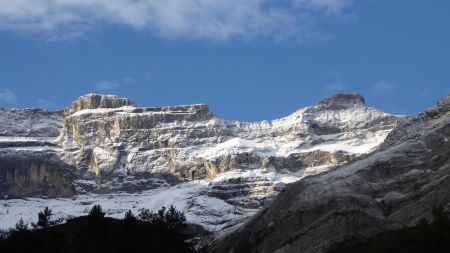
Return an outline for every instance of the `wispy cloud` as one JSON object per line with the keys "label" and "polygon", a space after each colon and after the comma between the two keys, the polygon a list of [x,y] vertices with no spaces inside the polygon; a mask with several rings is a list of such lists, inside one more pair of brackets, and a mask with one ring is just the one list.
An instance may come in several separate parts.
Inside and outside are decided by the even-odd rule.
{"label": "wispy cloud", "polygon": [[390,92],[396,88],[397,84],[391,81],[382,81],[378,82],[372,87],[374,92],[378,94],[383,93]]}
{"label": "wispy cloud", "polygon": [[17,98],[15,94],[11,91],[7,89],[4,89],[0,91],[0,102],[2,101],[4,102],[13,104],[17,102]]}
{"label": "wispy cloud", "polygon": [[336,71],[333,71],[328,73],[328,74],[331,78],[331,80],[329,84],[325,85],[324,90],[327,93],[334,93],[341,92],[349,90],[350,87],[343,82],[342,75],[340,72]]}
{"label": "wispy cloud", "polygon": [[148,31],[160,37],[171,38],[205,39],[209,40],[220,41],[237,38],[269,37],[274,38],[295,37],[301,40],[306,40],[319,36],[316,30],[313,15],[333,15],[341,13],[345,8],[352,4],[352,0],[291,0],[287,1],[277,0],[132,0],[0,0],[0,31],[9,31],[44,34],[51,39],[69,39],[77,37],[106,25],[115,25],[130,28],[141,31]]}
{"label": "wispy cloud", "polygon": [[143,75],[145,79],[149,80],[153,78],[153,76],[154,78],[156,74],[154,72],[146,71],[147,72],[143,72]]}
{"label": "wispy cloud", "polygon": [[96,85],[97,90],[102,91],[112,91],[118,89],[120,87],[120,83],[116,82],[107,81],[103,80],[104,81],[99,81]]}
{"label": "wispy cloud", "polygon": [[134,79],[132,78],[127,77],[122,79],[118,81],[110,81],[104,80],[100,81],[95,84],[97,90],[105,92],[108,91],[114,91],[120,88],[121,86],[134,83]]}
{"label": "wispy cloud", "polygon": [[335,14],[340,12],[345,8],[352,4],[354,2],[351,0],[293,0],[294,3],[302,7],[311,9],[311,8],[319,10],[323,10],[328,14]]}

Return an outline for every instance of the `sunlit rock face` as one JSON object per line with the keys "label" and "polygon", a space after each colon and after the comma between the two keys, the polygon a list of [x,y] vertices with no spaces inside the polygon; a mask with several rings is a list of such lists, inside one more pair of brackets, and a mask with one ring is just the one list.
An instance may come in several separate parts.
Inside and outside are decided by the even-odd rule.
{"label": "sunlit rock face", "polygon": [[[111,193],[119,191],[136,192],[160,189],[171,191],[177,186],[192,181],[200,186],[191,188],[197,192],[189,192],[189,199],[184,211],[197,217],[207,217],[208,222],[201,219],[203,225],[223,228],[237,223],[266,204],[288,184],[309,175],[316,175],[363,156],[378,148],[390,131],[404,119],[366,106],[363,97],[357,94],[339,94],[325,99],[314,106],[303,108],[286,117],[272,121],[244,122],[224,120],[209,111],[208,106],[203,104],[161,107],[137,107],[131,100],[110,95],[89,94],[75,100],[70,107],[58,112],[48,112],[37,109],[0,109],[0,117],[7,119],[8,123],[0,123],[0,158],[9,161],[1,168],[0,181],[0,193],[14,197],[33,196],[65,196],[92,193]],[[216,211],[208,209],[205,200],[221,203]],[[222,216],[226,213],[232,216],[220,220],[210,218]]]}
{"label": "sunlit rock face", "polygon": [[[364,100],[360,95],[350,94],[342,94],[324,100],[316,106],[300,110],[288,117],[270,122],[245,123],[223,120],[210,113],[206,105],[198,105],[152,108],[135,108],[130,101],[111,96],[90,95],[78,99],[68,111],[73,113],[66,115],[59,142],[64,151],[64,158],[79,169],[89,171],[98,176],[106,176],[117,173],[136,174],[143,173],[170,174],[180,179],[201,179],[213,177],[219,173],[230,170],[270,167],[295,171],[303,168],[328,164],[337,164],[347,161],[376,147],[396,124],[398,118],[364,106]],[[113,105],[105,109],[103,105]]]}
{"label": "sunlit rock face", "polygon": [[87,109],[110,108],[118,108],[126,106],[134,106],[134,103],[126,98],[121,98],[117,96],[111,95],[86,94],[88,95],[80,97],[75,101],[72,104],[66,111],[66,114],[70,115],[79,111]]}
{"label": "sunlit rock face", "polygon": [[119,176],[157,177],[170,179],[171,183],[197,179],[211,179],[226,171],[264,169],[279,171],[298,172],[307,168],[324,166],[328,167],[346,162],[371,151],[378,146],[392,128],[397,124],[398,118],[365,106],[363,97],[356,94],[340,94],[323,100],[316,106],[302,109],[287,117],[278,120],[249,123],[223,120],[211,113],[206,105],[196,105],[150,108],[135,107],[133,103],[126,99],[113,96],[87,95],[76,100],[66,112],[63,128],[57,143],[62,149],[61,156],[64,161],[73,166],[86,178],[97,178],[106,179]]}

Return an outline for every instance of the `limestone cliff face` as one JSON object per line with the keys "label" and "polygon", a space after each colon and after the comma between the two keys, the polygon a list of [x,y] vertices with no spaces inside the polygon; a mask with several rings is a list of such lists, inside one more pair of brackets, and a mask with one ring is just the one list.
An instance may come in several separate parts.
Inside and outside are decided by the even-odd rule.
{"label": "limestone cliff face", "polygon": [[[214,137],[214,132],[210,131],[205,123],[213,117],[209,112],[207,105],[193,105],[188,106],[149,108],[123,107],[119,108],[87,109],[68,115],[64,121],[64,126],[60,138],[60,144],[64,151],[62,157],[82,171],[92,172],[97,177],[101,176],[105,177],[121,174],[153,173],[155,167],[161,168],[163,173],[172,173],[178,177],[180,172],[176,167],[179,161],[168,161],[171,157],[176,158],[176,148],[208,142],[210,137]],[[178,136],[186,140],[192,140],[193,143],[185,143],[181,140],[169,139]],[[157,159],[163,159],[167,159],[165,164],[160,164],[153,162]],[[149,155],[148,151],[159,151],[159,153]]]}
{"label": "limestone cliff face", "polygon": [[420,218],[425,217],[430,220],[430,212],[433,206],[443,205],[448,213],[450,209],[450,97],[449,95],[434,107],[402,123],[390,133],[379,150],[366,157],[349,163],[317,176],[303,179],[287,187],[284,192],[280,193],[270,206],[264,209],[236,233],[217,243],[213,252],[284,252],[324,252],[334,244],[343,240],[365,239],[385,230],[395,229],[416,224]]}
{"label": "limestone cliff face", "polygon": [[[85,204],[94,201],[108,204],[115,215],[119,215],[125,203],[129,203],[128,208],[136,211],[140,208],[157,208],[170,203],[179,206],[191,221],[213,231],[231,230],[250,217],[267,204],[290,183],[331,170],[337,166],[363,158],[377,148],[396,125],[403,122],[403,118],[388,114],[366,106],[363,97],[357,94],[339,94],[325,99],[314,106],[303,108],[286,117],[272,121],[250,122],[227,121],[210,112],[207,104],[161,107],[138,107],[130,100],[116,96],[88,94],[75,100],[69,108],[58,112],[48,112],[37,109],[0,109],[0,196],[19,197],[39,196],[52,197],[64,197],[75,194],[71,199],[61,200],[62,205],[72,205],[72,215],[84,215]],[[19,200],[7,200],[2,202],[15,210]],[[24,205],[39,205],[40,201],[24,200]],[[0,217],[10,217],[6,211],[0,209]],[[50,199],[46,202],[51,206],[60,201]],[[141,194],[123,194],[124,191]]]}
{"label": "limestone cliff face", "polygon": [[[64,121],[64,127],[58,140],[64,151],[63,159],[81,170],[89,171],[97,176],[118,173],[136,174],[146,172],[158,174],[170,173],[181,179],[199,179],[210,178],[226,170],[244,169],[248,167],[271,167],[282,169],[298,170],[303,168],[328,164],[338,164],[351,159],[367,150],[360,152],[348,152],[337,149],[325,150],[320,148],[320,144],[335,140],[352,142],[357,147],[364,139],[379,135],[380,139],[397,123],[396,117],[364,106],[363,99],[360,95],[349,94],[329,98],[315,107],[303,109],[288,117],[270,122],[248,123],[221,120],[210,113],[206,105],[200,105],[154,108],[140,108],[127,106],[133,104],[127,100],[114,97],[82,97],[73,103]],[[118,107],[105,108],[98,102],[84,102],[92,98],[107,105],[125,105],[128,107]],[[79,111],[80,104],[90,104],[88,108]]]}
{"label": "limestone cliff face", "polygon": [[[0,116],[8,118],[10,122],[0,124],[4,136],[0,138],[0,148],[5,148],[10,154],[23,148],[28,152],[20,157],[26,160],[26,156],[39,156],[36,149],[50,153],[56,162],[44,167],[52,171],[64,171],[71,167],[71,180],[75,188],[84,192],[98,188],[86,187],[85,180],[93,180],[110,188],[112,181],[120,181],[119,186],[98,192],[129,189],[121,187],[134,180],[149,179],[147,187],[141,180],[139,189],[153,188],[165,184],[151,179],[163,180],[171,184],[191,180],[211,180],[225,172],[233,171],[240,172],[259,170],[280,173],[294,173],[296,178],[318,173],[366,154],[375,149],[398,123],[398,117],[365,106],[364,98],[357,94],[340,94],[325,99],[314,106],[301,109],[287,117],[276,120],[250,123],[224,120],[210,112],[206,104],[149,108],[137,107],[131,100],[110,95],[89,94],[79,98],[63,112],[50,113],[40,110],[2,110]],[[225,199],[231,203],[240,203],[244,205],[257,205],[262,203],[266,197],[282,189],[273,180],[261,177],[237,176],[233,179],[211,183],[211,188],[205,194]],[[222,186],[235,181],[235,190],[228,190]],[[21,180],[7,180],[9,190]],[[51,182],[38,176],[37,183]],[[11,172],[12,164],[3,169]],[[36,191],[24,191],[25,196]],[[51,187],[59,187],[57,183]]]}
{"label": "limestone cliff face", "polygon": [[126,98],[122,98],[112,95],[87,94],[87,95],[81,97],[72,103],[71,107],[67,109],[65,113],[68,115],[70,115],[79,111],[87,109],[108,108],[118,108],[126,106],[134,106],[134,103]]}
{"label": "limestone cliff face", "polygon": [[62,197],[68,197],[74,194],[75,190],[71,181],[75,179],[72,168],[62,162],[55,152],[41,151],[36,151],[18,150],[13,153],[6,151],[0,151],[0,193],[11,198],[29,196]]}
{"label": "limestone cliff face", "polygon": [[72,183],[74,170],[60,159],[57,147],[53,140],[61,133],[64,115],[63,111],[50,112],[40,109],[0,109],[0,196],[16,197],[37,196],[57,197],[60,196],[70,196],[75,192]]}

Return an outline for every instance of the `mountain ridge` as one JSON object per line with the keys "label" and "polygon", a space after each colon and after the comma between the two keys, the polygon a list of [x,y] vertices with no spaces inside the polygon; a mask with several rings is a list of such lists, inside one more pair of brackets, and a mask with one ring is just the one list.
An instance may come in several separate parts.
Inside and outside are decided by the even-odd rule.
{"label": "mountain ridge", "polygon": [[317,176],[304,178],[290,185],[274,199],[271,204],[263,209],[234,233],[216,243],[212,252],[324,252],[340,241],[364,240],[382,232],[415,225],[421,218],[431,219],[431,208],[441,205],[448,214],[450,207],[450,196],[448,190],[450,186],[450,143],[448,139],[450,135],[450,96],[446,96],[435,106],[402,123],[390,133],[379,149],[363,158],[349,162]]}
{"label": "mountain ridge", "polygon": [[[271,121],[247,122],[224,120],[210,112],[208,106],[202,104],[182,106],[156,107],[138,107],[130,100],[111,95],[88,94],[77,99],[64,111],[37,117],[30,110],[18,115],[7,110],[0,111],[0,117],[14,124],[0,124],[0,132],[13,133],[17,136],[0,136],[0,160],[9,161],[0,167],[0,193],[10,198],[25,197],[70,197],[74,198],[71,215],[79,213],[79,203],[84,203],[86,198],[93,198],[103,202],[108,193],[118,197],[108,205],[114,206],[126,202],[119,193],[151,195],[172,196],[166,201],[179,201],[178,208],[186,212],[188,217],[213,231],[240,224],[267,203],[290,183],[309,175],[317,174],[362,156],[376,149],[386,136],[403,118],[383,112],[365,105],[363,96],[356,94],[341,94],[324,99],[316,105],[300,109],[289,116]],[[59,129],[57,135],[52,132],[51,136],[41,136],[45,129]],[[169,191],[180,191],[181,197],[174,196]],[[50,200],[49,204],[60,205],[58,201]],[[147,202],[157,208],[159,202]],[[35,205],[25,201],[22,205]]]}

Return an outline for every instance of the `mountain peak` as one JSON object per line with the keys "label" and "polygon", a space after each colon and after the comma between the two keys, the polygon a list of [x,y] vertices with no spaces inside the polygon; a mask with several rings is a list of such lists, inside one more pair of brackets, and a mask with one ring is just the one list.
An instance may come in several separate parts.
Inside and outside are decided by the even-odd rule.
{"label": "mountain peak", "polygon": [[74,101],[69,109],[69,114],[70,114],[86,109],[109,108],[117,108],[125,106],[133,106],[136,104],[127,98],[123,98],[115,95],[111,95],[97,94],[92,93],[81,96]]}
{"label": "mountain peak", "polygon": [[340,110],[345,109],[352,108],[356,106],[364,106],[365,104],[365,100],[363,96],[359,94],[355,93],[341,93],[326,98],[319,102],[315,107],[320,110]]}

